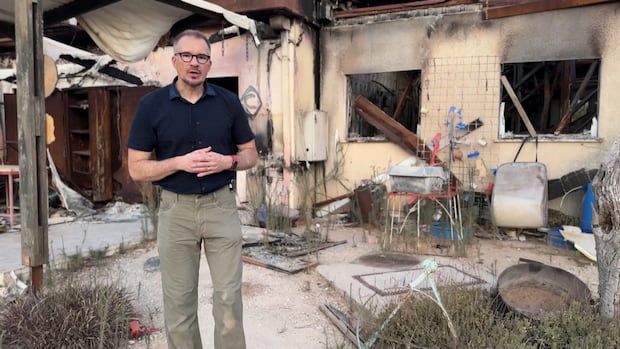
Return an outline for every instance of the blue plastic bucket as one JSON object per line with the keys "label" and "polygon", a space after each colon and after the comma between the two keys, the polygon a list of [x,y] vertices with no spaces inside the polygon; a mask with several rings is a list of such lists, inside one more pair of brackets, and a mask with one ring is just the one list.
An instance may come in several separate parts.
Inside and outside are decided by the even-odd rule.
{"label": "blue plastic bucket", "polygon": [[593,206],[595,203],[595,197],[592,185],[593,184],[589,183],[584,186],[584,194],[582,208],[580,229],[585,233],[593,233],[593,226],[592,222],[593,218]]}
{"label": "blue plastic bucket", "polygon": [[[433,222],[432,224],[431,231],[432,235],[436,238],[447,240],[458,240],[458,233],[456,229],[451,230],[451,224],[447,222]],[[454,234],[454,237],[451,235]]]}

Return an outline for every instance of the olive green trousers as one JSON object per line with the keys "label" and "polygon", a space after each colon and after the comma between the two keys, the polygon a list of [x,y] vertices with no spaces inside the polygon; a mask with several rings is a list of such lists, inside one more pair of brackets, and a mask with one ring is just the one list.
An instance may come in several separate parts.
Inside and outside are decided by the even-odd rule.
{"label": "olive green trousers", "polygon": [[160,201],[158,228],[158,247],[160,259],[164,306],[164,315],[168,348],[173,349],[203,349],[198,322],[198,284],[201,247],[203,245],[209,267],[213,286],[214,349],[245,349],[245,341],[242,314],[243,309],[241,292],[242,270],[241,252],[242,244],[241,226],[237,210],[234,192],[225,187],[213,193],[202,195],[182,195],[163,190]]}

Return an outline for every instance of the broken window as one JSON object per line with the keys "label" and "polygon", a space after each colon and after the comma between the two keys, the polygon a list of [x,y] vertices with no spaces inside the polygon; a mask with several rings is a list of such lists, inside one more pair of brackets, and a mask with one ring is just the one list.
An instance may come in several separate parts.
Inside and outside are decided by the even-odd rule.
{"label": "broken window", "polygon": [[[502,64],[502,74],[506,78],[518,101],[530,122],[536,134],[551,135],[570,135],[583,138],[596,138],[598,134],[597,125],[599,85],[599,71],[600,59],[583,59],[581,60],[571,60]],[[505,85],[501,94],[503,120],[500,120],[500,138],[522,137],[531,133],[519,112],[519,108],[513,101]]]}
{"label": "broken window", "polygon": [[419,102],[421,71],[409,71],[363,74],[349,75],[347,79],[349,95],[348,140],[386,140],[382,133],[367,122],[355,110],[353,104],[356,96],[360,95],[365,97],[382,110],[409,130],[415,133],[417,127],[419,115]]}

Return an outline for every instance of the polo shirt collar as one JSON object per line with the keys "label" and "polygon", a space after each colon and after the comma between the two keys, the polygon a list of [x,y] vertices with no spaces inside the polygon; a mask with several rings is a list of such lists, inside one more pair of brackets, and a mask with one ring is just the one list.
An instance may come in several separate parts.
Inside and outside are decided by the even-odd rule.
{"label": "polo shirt collar", "polygon": [[[173,81],[169,86],[169,99],[172,100],[176,98],[181,98],[181,96],[177,88],[176,87],[176,83],[179,77],[175,77]],[[207,83],[205,79],[203,94],[200,99],[204,98],[207,96],[215,96],[216,94],[214,89],[211,84]]]}

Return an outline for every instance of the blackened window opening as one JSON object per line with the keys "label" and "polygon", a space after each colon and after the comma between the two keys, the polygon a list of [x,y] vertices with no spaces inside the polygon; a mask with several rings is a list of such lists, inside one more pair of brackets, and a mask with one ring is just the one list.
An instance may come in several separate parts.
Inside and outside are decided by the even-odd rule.
{"label": "blackened window opening", "polygon": [[[502,74],[506,77],[537,133],[542,134],[590,134],[594,118],[598,117],[599,74],[600,59],[584,59],[580,60],[548,61],[541,62],[513,63],[502,64]],[[529,133],[507,91],[502,87],[502,100],[505,104],[504,109],[505,132],[517,135],[523,135]]]}
{"label": "blackened window opening", "polygon": [[[388,115],[393,117],[410,131],[416,132],[419,116],[419,110],[421,71],[406,71],[348,75],[349,99],[349,112],[348,139],[353,140],[363,138],[383,138],[382,133],[363,119],[355,110],[354,103],[356,96],[360,95],[365,97],[382,110]],[[397,114],[399,102],[402,106]]]}

